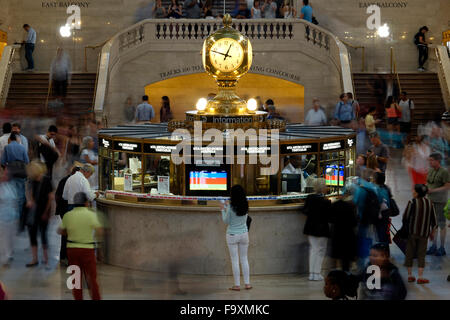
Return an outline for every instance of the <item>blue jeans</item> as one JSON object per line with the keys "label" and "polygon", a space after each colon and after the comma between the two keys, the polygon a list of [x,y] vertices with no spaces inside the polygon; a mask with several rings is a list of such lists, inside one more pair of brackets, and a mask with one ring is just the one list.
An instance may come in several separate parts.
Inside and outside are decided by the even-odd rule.
{"label": "blue jeans", "polygon": [[27,61],[28,65],[28,69],[34,69],[34,62],[32,54],[34,50],[35,46],[34,44],[30,43],[26,43],[25,46],[25,57]]}

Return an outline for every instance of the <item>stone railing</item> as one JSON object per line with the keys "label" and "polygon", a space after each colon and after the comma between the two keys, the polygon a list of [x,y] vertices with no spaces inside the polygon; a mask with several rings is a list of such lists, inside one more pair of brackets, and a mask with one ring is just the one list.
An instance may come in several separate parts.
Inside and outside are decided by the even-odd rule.
{"label": "stone railing", "polygon": [[437,67],[437,71],[439,78],[443,96],[447,112],[450,108],[450,60],[446,46],[438,45],[433,48],[435,54],[430,56],[436,59]]}
{"label": "stone railing", "polygon": [[[203,40],[209,35],[222,27],[222,22],[218,20],[197,19],[199,20],[181,19],[147,19],[126,29],[115,36],[103,47],[101,59],[95,106],[96,114],[101,115],[105,99],[108,77],[112,69],[120,62],[122,57],[143,46],[149,46],[153,48],[161,46],[162,50],[168,50],[176,46],[186,46],[197,42],[199,49]],[[296,19],[253,19],[249,20],[235,20],[233,24],[235,28],[249,37],[253,43],[254,52],[261,52],[265,50],[255,49],[256,45],[267,44],[278,49],[283,47],[287,50],[303,52],[316,59],[321,59],[332,63],[341,77],[342,92],[353,92],[353,87],[350,68],[350,59],[347,49],[338,38],[328,31],[304,20]]]}
{"label": "stone railing", "polygon": [[5,47],[0,61],[0,108],[4,108],[6,104],[6,101],[9,90],[11,80],[13,71],[13,64],[16,51],[20,49],[21,45],[11,45]]}

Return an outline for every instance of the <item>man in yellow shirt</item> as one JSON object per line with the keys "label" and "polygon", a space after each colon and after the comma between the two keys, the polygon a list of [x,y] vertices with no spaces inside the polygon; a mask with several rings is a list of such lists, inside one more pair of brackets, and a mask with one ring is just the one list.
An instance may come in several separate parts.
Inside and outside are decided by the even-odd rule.
{"label": "man in yellow shirt", "polygon": [[366,116],[365,119],[365,123],[366,129],[368,134],[375,132],[376,132],[376,122],[374,118],[374,116],[376,112],[376,107],[370,107],[369,112]]}
{"label": "man in yellow shirt", "polygon": [[[102,236],[103,230],[96,213],[88,208],[89,201],[85,193],[80,192],[74,195],[74,209],[66,213],[63,218],[60,228],[58,229],[58,233],[62,235],[67,235],[67,253],[68,261],[70,266],[75,265],[79,267],[82,275],[85,274],[90,290],[92,300],[101,300],[98,284],[96,278],[96,260],[95,249],[94,230],[97,237]],[[83,300],[83,295],[82,288],[74,288],[72,291],[75,300]]]}

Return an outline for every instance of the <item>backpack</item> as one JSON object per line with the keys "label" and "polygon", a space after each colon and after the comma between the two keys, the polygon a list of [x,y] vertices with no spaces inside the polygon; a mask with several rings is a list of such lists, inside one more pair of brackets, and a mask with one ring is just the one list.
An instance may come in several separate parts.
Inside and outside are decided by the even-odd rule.
{"label": "backpack", "polygon": [[415,45],[419,45],[420,44],[419,39],[421,35],[421,34],[419,31],[414,37],[414,43]]}
{"label": "backpack", "polygon": [[319,23],[314,15],[313,17],[312,15],[312,23],[316,25],[320,24]]}
{"label": "backpack", "polygon": [[376,224],[379,220],[379,216],[381,207],[378,198],[377,194],[375,192],[368,188],[361,186],[366,192],[366,196],[364,200],[365,205],[364,208],[361,219],[361,223],[366,225],[371,224]]}
{"label": "backpack", "polygon": [[399,215],[400,213],[400,211],[396,202],[393,197],[389,187],[385,185],[382,187],[384,188],[388,191],[389,197],[389,208],[381,212],[383,217],[395,217]]}

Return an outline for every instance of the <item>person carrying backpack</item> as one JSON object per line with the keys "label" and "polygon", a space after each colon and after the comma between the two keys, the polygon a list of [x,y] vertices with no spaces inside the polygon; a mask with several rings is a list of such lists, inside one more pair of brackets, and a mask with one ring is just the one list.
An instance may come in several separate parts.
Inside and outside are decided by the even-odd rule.
{"label": "person carrying backpack", "polygon": [[378,198],[376,186],[369,181],[374,170],[365,170],[362,177],[356,180],[353,193],[353,202],[357,208],[358,216],[357,238],[358,246],[358,259],[357,264],[360,271],[364,268],[369,252],[371,246],[376,236],[374,229],[379,220],[379,217],[381,206]]}
{"label": "person carrying backpack", "polygon": [[423,26],[415,36],[414,38],[414,42],[418,49],[419,53],[419,64],[418,71],[424,72],[425,70],[424,65],[428,58],[428,44],[432,44],[426,41],[426,34],[429,30],[427,26]]}

